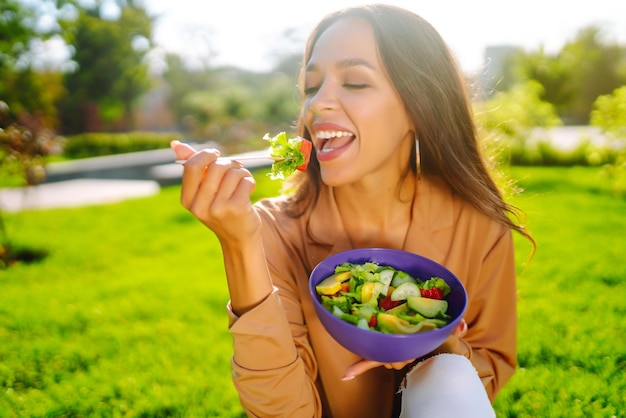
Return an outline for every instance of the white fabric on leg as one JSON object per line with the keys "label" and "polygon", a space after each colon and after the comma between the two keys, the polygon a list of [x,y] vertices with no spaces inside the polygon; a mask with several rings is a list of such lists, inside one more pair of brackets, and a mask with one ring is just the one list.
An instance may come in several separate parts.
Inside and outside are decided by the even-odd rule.
{"label": "white fabric on leg", "polygon": [[496,416],[483,385],[474,367],[467,358],[456,354],[439,354],[417,364],[407,375],[401,391],[402,395],[402,418],[488,418]]}

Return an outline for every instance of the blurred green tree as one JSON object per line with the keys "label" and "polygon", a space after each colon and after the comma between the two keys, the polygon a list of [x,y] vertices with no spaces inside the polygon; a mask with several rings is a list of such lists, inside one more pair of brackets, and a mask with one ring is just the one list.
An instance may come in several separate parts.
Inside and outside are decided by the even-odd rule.
{"label": "blurred green tree", "polygon": [[0,0],[0,81],[0,97],[7,97],[11,92],[11,87],[7,81],[8,78],[15,70],[16,65],[20,58],[28,52],[30,40],[38,35],[32,25],[28,25],[34,18],[34,14],[33,10],[23,7],[19,1],[13,0]]}
{"label": "blurred green tree", "polygon": [[537,145],[530,142],[532,130],[537,127],[543,127],[548,128],[561,125],[562,121],[558,116],[554,106],[550,103],[541,99],[544,87],[537,80],[528,80],[513,87],[507,91],[498,92],[488,100],[475,103],[474,108],[478,127],[482,137],[486,142],[487,148],[490,156],[497,159],[504,159],[508,162],[515,162],[518,157],[532,154],[532,147]]}
{"label": "blurred green tree", "polygon": [[557,111],[566,111],[576,96],[576,92],[571,81],[574,72],[570,64],[546,53],[542,46],[537,51],[527,52],[519,49],[506,60],[500,84],[496,87],[498,91],[506,91],[526,80],[537,80],[542,86],[542,98],[554,105]]}
{"label": "blurred green tree", "polygon": [[133,128],[133,105],[150,86],[149,68],[145,58],[152,47],[152,19],[147,13],[140,1],[128,0],[116,0],[120,13],[116,16],[104,15],[102,5],[103,1],[99,0],[87,7],[78,9],[78,17],[61,22],[66,43],[73,48],[72,60],[76,63],[76,70],[65,74],[64,84],[68,94],[60,105],[63,128],[66,133],[76,133],[106,130],[128,130]]}
{"label": "blurred green tree", "polygon": [[537,80],[543,87],[542,99],[554,105],[560,117],[569,124],[587,124],[593,103],[598,96],[611,93],[614,89],[626,83],[626,47],[610,41],[600,28],[593,26],[580,29],[575,39],[569,42],[555,55],[547,54],[543,48],[531,52],[519,51],[509,56],[504,65],[497,90],[506,91],[527,80]]}
{"label": "blurred green tree", "polygon": [[300,59],[289,56],[279,62],[275,70],[265,73],[257,73],[231,67],[193,67],[186,65],[182,58],[175,54],[167,54],[166,59],[166,69],[163,76],[169,87],[169,101],[178,122],[187,135],[197,141],[212,141],[233,152],[266,145],[259,137],[266,132],[288,129],[294,123],[298,110],[298,102],[296,88],[296,74]]}
{"label": "blurred green tree", "polygon": [[194,104],[185,100],[186,96],[194,92],[209,90],[215,82],[214,69],[206,68],[188,69],[180,55],[168,53],[165,58],[166,69],[163,74],[163,78],[166,82],[168,86],[169,105],[174,115],[176,120],[181,126],[186,127],[185,119],[188,119],[193,111]]}
{"label": "blurred green tree", "polygon": [[605,172],[612,181],[613,190],[622,194],[626,193],[626,85],[616,89],[610,94],[599,96],[594,102],[591,114],[591,125],[598,127],[605,133],[609,146],[616,151],[616,157],[614,162],[606,166]]}
{"label": "blurred green tree", "polygon": [[600,28],[594,27],[589,27],[581,30],[574,41],[565,45],[560,55],[561,59],[569,63],[574,70],[570,81],[572,89],[576,89],[577,93],[573,101],[569,112],[562,114],[564,118],[579,122],[588,123],[594,102],[599,96],[609,94],[615,89],[622,85],[626,84],[626,47],[606,40]]}
{"label": "blurred green tree", "polygon": [[[53,1],[43,1],[36,6],[15,0],[0,0],[0,99],[10,105],[11,114],[30,129],[37,129],[37,126],[56,127],[58,123],[55,103],[63,93],[57,73],[53,71],[36,68],[37,63],[32,50],[32,45],[49,39],[55,32],[56,28],[52,26],[44,28],[38,22],[42,12],[41,7],[45,5],[54,6]],[[62,6],[63,2],[58,0],[58,5]]]}

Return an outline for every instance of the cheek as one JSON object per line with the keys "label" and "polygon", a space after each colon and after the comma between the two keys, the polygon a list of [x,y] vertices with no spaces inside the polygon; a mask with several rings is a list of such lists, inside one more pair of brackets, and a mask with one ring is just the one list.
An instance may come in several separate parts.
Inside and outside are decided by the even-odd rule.
{"label": "cheek", "polygon": [[363,126],[375,126],[379,123],[384,123],[390,110],[385,105],[378,100],[374,99],[368,99],[356,97],[343,101],[345,112],[353,121],[358,123]]}
{"label": "cheek", "polygon": [[393,100],[389,100],[385,108],[385,117],[388,121],[390,125],[404,134],[407,130],[411,130],[413,124],[402,103],[395,99]]}

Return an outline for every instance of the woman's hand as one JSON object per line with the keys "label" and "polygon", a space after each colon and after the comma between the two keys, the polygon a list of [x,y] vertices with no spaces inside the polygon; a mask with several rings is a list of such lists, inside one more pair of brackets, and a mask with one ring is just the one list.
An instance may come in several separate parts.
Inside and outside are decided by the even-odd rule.
{"label": "woman's hand", "polygon": [[[381,366],[381,365],[388,369],[392,369],[399,370],[403,368],[407,365],[413,363],[415,359],[408,360],[404,362],[388,363],[382,363],[363,359],[349,366],[341,380],[346,381],[352,380],[359,375],[371,369]],[[452,334],[460,338],[462,338],[467,332],[468,327],[466,322],[463,318]]]}
{"label": "woman's hand", "polygon": [[256,185],[250,172],[243,168],[242,164],[235,160],[218,161],[219,151],[209,149],[197,151],[188,145],[177,141],[172,141],[171,146],[179,160],[185,160],[181,191],[181,204],[198,219],[215,233],[222,242],[235,242],[246,239],[258,232],[260,225],[260,220],[252,208],[250,195]]}

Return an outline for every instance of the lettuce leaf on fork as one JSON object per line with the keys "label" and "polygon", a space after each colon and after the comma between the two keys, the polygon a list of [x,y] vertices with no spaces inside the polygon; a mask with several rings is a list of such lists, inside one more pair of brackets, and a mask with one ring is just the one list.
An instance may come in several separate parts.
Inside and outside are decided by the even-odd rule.
{"label": "lettuce leaf on fork", "polygon": [[285,132],[281,132],[272,138],[268,133],[262,138],[269,142],[271,150],[270,156],[274,158],[279,158],[282,160],[276,160],[272,165],[270,173],[267,175],[273,180],[280,179],[284,179],[295,172],[297,170],[304,171],[308,163],[311,146],[310,142],[300,137],[288,138]]}

